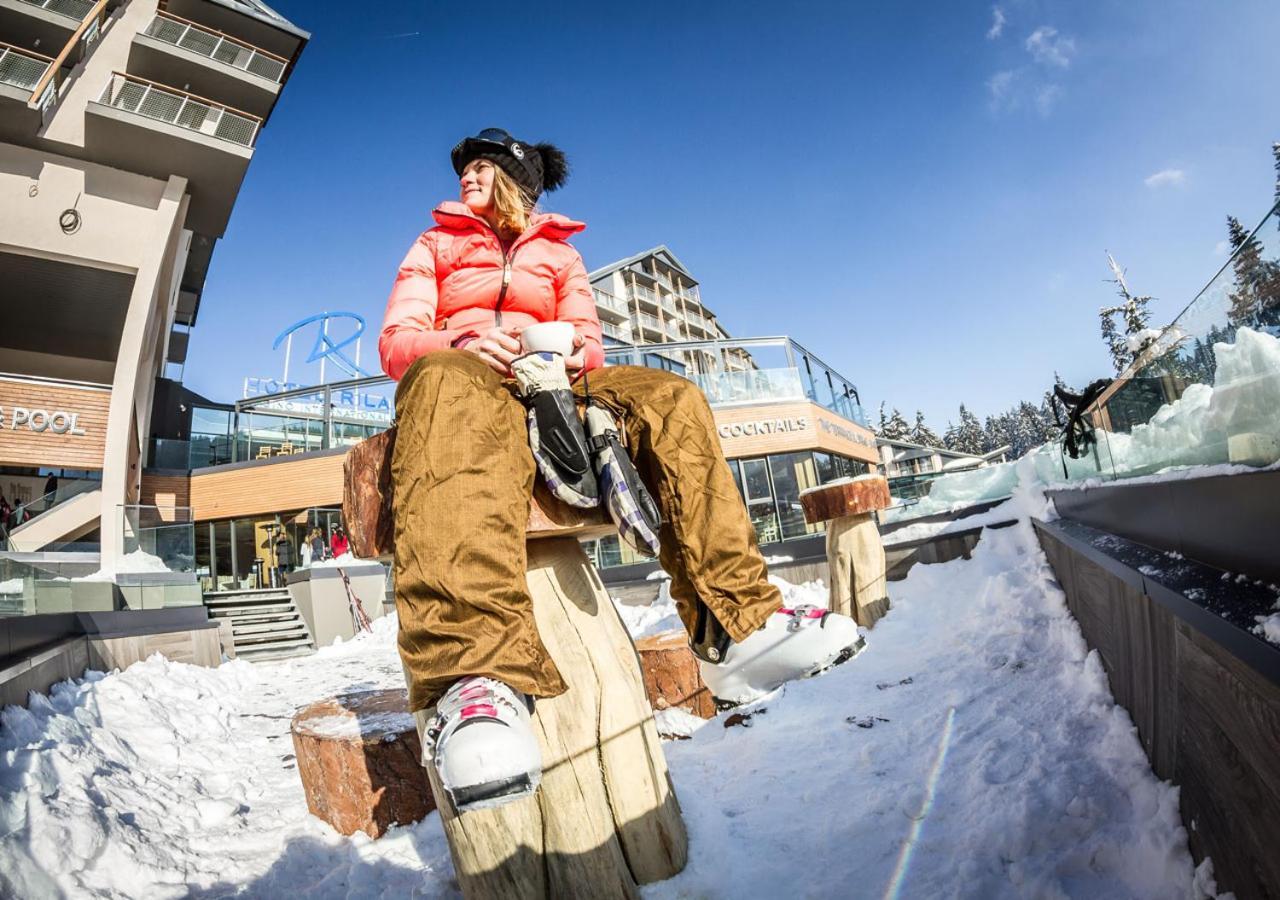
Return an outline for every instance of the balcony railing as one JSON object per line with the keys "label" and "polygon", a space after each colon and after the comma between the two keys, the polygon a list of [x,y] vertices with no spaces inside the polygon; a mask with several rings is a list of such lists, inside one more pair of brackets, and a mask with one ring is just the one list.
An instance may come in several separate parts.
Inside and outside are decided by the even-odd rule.
{"label": "balcony railing", "polygon": [[628,291],[629,295],[654,305],[658,305],[658,300],[656,294],[650,289],[634,284],[628,284]]}
{"label": "balcony railing", "polygon": [[26,91],[32,91],[41,82],[53,59],[0,41],[0,83],[11,85]]}
{"label": "balcony railing", "polygon": [[616,339],[629,342],[632,338],[631,329],[629,325],[615,325],[611,323],[601,322],[601,325],[603,333]]}
{"label": "balcony railing", "polygon": [[630,311],[624,301],[606,292],[596,289],[593,292],[596,305],[613,311],[621,315],[629,315]]}
{"label": "balcony railing", "polygon": [[22,2],[77,21],[82,21],[94,7],[92,0],[20,0]]}
{"label": "balcony railing", "polygon": [[659,319],[651,315],[641,312],[638,316],[638,322],[646,329],[656,333],[658,335],[662,336],[666,334],[665,330]]}
{"label": "balcony railing", "polygon": [[226,107],[213,101],[136,77],[116,72],[109,80],[100,99],[101,103],[248,147],[253,146],[261,121],[258,117]]}
{"label": "balcony railing", "polygon": [[280,82],[289,61],[285,59],[219,32],[165,12],[159,12],[145,31],[147,35],[243,71],[259,76],[276,83]]}

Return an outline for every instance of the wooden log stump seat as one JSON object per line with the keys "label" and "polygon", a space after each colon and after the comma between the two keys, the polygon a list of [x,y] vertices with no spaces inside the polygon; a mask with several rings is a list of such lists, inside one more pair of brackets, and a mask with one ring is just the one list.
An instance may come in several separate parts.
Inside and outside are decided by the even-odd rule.
{"label": "wooden log stump seat", "polygon": [[837,481],[801,493],[801,501],[808,523],[826,522],[826,548],[829,571],[830,608],[836,612],[852,616],[860,625],[870,628],[889,610],[885,556],[874,513],[892,504],[887,479],[877,475],[865,475],[845,481]]}
{"label": "wooden log stump seat", "polygon": [[655,710],[682,709],[703,719],[712,718],[715,714],[714,700],[703,682],[697,660],[690,647],[686,633],[681,629],[641,638],[636,643],[646,694],[651,705]]}
{"label": "wooden log stump seat", "polygon": [[360,830],[377,839],[395,824],[409,824],[423,819],[435,806],[420,764],[421,746],[413,715],[409,715],[406,690],[382,690],[353,693],[320,701],[301,709],[292,720],[291,732],[299,771],[309,811],[346,836]]}
{"label": "wooden log stump seat", "polygon": [[[466,898],[639,897],[638,886],[672,877],[683,869],[687,856],[687,836],[652,715],[634,644],[578,540],[615,531],[602,510],[576,510],[555,500],[539,483],[532,500],[528,530],[527,576],[538,633],[569,688],[562,696],[536,700],[532,723],[543,753],[542,783],[534,794],[493,808],[455,811],[431,766],[426,770],[451,850],[458,884]],[[389,459],[394,438],[378,436],[353,449],[347,460],[344,507],[354,552],[361,556],[386,556],[394,552],[390,512]],[[434,712],[426,709],[415,714],[420,737]]]}

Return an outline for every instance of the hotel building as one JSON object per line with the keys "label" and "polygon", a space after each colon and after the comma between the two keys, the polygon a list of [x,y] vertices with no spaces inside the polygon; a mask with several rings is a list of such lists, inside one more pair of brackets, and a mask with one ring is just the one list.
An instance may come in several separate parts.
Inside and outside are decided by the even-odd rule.
{"label": "hotel building", "polygon": [[182,633],[180,658],[208,658],[208,642],[191,616],[208,621],[192,569],[190,512],[172,491],[156,491],[145,474],[156,416],[167,417],[170,399],[178,396],[190,331],[197,322],[205,280],[257,143],[310,36],[259,1],[240,0],[0,0],[0,418],[0,494],[11,513],[0,525],[0,650],[0,702],[25,702],[24,686],[38,690],[41,678],[78,673],[86,665],[126,664],[111,648],[128,635]]}

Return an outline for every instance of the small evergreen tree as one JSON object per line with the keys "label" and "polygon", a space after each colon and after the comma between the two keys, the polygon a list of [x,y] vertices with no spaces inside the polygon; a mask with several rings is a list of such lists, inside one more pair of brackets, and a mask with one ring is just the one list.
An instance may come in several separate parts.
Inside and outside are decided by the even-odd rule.
{"label": "small evergreen tree", "polygon": [[901,412],[895,407],[881,433],[881,437],[889,440],[910,441],[911,429]]}
{"label": "small evergreen tree", "polygon": [[927,426],[922,411],[917,410],[914,425],[911,430],[909,440],[914,443],[926,446],[937,447],[942,446],[942,439]]}
{"label": "small evergreen tree", "polygon": [[[1117,292],[1123,302],[1117,305],[1100,308],[1101,331],[1116,373],[1120,373],[1153,341],[1153,336],[1147,335],[1150,313],[1147,306],[1152,298],[1146,295],[1136,296],[1131,293],[1124,276],[1124,272],[1109,252],[1106,257],[1114,276],[1112,280],[1117,286]],[[1123,333],[1117,325],[1115,318],[1118,314],[1121,320]]]}
{"label": "small evergreen tree", "polygon": [[878,424],[876,428],[876,434],[881,437],[885,436],[885,430],[887,426],[887,421],[885,413],[885,401],[880,402],[878,416]]}

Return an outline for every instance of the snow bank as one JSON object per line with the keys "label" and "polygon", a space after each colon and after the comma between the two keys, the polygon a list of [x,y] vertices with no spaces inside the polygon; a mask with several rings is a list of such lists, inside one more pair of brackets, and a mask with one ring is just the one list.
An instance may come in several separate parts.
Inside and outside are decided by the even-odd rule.
{"label": "snow bank", "polygon": [[[767,697],[745,728],[666,715],[663,728],[691,739],[664,744],[692,840],[689,867],[678,878],[645,888],[646,897],[884,896],[889,897],[1197,897],[1212,889],[1211,870],[1194,871],[1179,821],[1176,789],[1153,778],[1128,715],[1113,704],[1097,654],[1088,652],[1026,523],[986,534],[970,561],[915,567],[906,581],[890,584],[894,607],[870,635],[869,648],[851,663]],[[369,633],[301,659],[253,665],[238,660],[210,670],[152,658],[111,676],[95,673],[0,715],[0,896],[157,898],[207,896],[343,898],[457,897],[449,855],[437,815],[376,840],[341,837],[306,812],[288,730],[294,710],[319,698],[348,691],[401,686],[394,616],[384,616]],[[822,582],[793,586],[775,578],[790,603],[826,602]],[[669,591],[645,621],[676,624]],[[1041,501],[1029,493],[1010,502],[1020,510],[1034,510]]]}
{"label": "snow bank", "polygon": [[171,571],[161,558],[140,548],[132,552],[121,556],[115,567],[105,566],[90,574],[69,579],[75,582],[92,582],[113,581],[116,574],[167,573]]}

